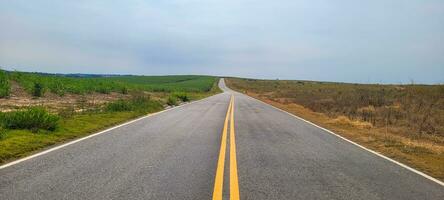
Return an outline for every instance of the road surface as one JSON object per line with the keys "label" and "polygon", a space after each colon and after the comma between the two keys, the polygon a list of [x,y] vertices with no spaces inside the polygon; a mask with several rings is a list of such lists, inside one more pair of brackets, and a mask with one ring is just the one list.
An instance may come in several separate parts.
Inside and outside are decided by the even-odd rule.
{"label": "road surface", "polygon": [[151,116],[87,139],[4,168],[0,169],[0,200],[17,199],[21,200],[32,199],[181,199],[236,199],[236,193],[240,195],[240,199],[368,199],[397,199],[401,200],[416,199],[444,199],[444,187],[411,171],[356,146],[325,131],[251,98],[227,89],[222,80],[219,85],[225,92],[206,99]]}

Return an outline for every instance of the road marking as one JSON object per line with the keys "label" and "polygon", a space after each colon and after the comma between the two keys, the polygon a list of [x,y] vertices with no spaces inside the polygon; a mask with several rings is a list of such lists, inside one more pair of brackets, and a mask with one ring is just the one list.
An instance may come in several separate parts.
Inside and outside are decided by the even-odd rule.
{"label": "road marking", "polygon": [[240,199],[239,194],[238,177],[237,168],[236,149],[235,138],[234,117],[234,95],[232,95],[231,117],[230,124],[230,200],[238,200]]}
{"label": "road marking", "polygon": [[218,161],[216,172],[214,188],[213,193],[213,200],[222,200],[223,190],[223,185],[224,171],[225,161],[227,133],[229,116],[230,116],[230,112],[232,108],[233,101],[233,97],[231,97],[229,105],[227,111],[223,129],[222,133],[221,144]]}
{"label": "road marking", "polygon": [[[234,95],[231,95],[230,101],[227,112],[222,133],[221,144],[218,161],[216,172],[214,189],[213,192],[213,200],[222,200],[223,196],[223,184],[225,164],[228,125],[230,126],[230,155],[229,153],[230,159],[230,167],[229,165],[230,173],[230,183],[229,181],[230,189],[230,200],[240,200],[239,193],[238,178],[237,165],[236,152],[235,139],[234,116]],[[230,124],[227,123],[230,122]]]}
{"label": "road marking", "polygon": [[46,154],[51,152],[65,147],[79,142],[99,135],[129,124],[133,123],[140,120],[154,116],[159,114],[173,110],[184,106],[193,104],[218,95],[222,94],[224,93],[220,93],[220,94],[215,95],[189,103],[178,106],[172,108],[149,114],[125,123],[121,124],[93,134],[86,136],[70,142],[65,143],[60,145],[29,156],[24,158],[13,161],[0,166],[0,170],[17,164],[30,159]]}
{"label": "road marking", "polygon": [[442,186],[444,186],[444,182],[441,181],[426,174],[407,165],[399,162],[381,154],[380,153],[373,150],[367,148],[340,135],[332,131],[311,122],[293,114],[269,104],[257,99],[233,90],[230,90],[241,95],[243,95],[254,100],[271,107],[277,110],[285,113],[295,118],[305,122],[335,136],[348,142],[360,148],[378,156],[393,163],[421,176],[438,184]]}

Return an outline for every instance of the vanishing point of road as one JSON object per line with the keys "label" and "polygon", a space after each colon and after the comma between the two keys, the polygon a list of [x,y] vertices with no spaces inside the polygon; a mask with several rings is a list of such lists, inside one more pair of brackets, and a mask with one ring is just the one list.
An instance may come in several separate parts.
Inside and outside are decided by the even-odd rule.
{"label": "vanishing point of road", "polygon": [[223,199],[250,199],[254,200],[269,199],[299,199],[303,200],[318,199],[395,199],[399,200],[420,199],[444,200],[444,187],[441,185],[399,165],[361,148],[326,131],[242,94],[229,90],[221,79],[219,85],[224,93],[137,120],[71,144],[47,151],[37,156],[0,167],[0,200],[58,199],[188,199],[192,200]]}

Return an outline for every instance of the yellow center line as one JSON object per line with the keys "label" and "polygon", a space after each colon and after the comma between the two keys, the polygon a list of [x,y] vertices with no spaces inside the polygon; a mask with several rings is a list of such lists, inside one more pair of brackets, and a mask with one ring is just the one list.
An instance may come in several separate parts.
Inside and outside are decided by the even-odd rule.
{"label": "yellow center line", "polygon": [[239,193],[238,179],[237,166],[236,151],[235,138],[234,117],[234,96],[232,96],[231,116],[230,123],[230,200],[240,200]]}
{"label": "yellow center line", "polygon": [[220,150],[217,167],[215,181],[213,195],[213,200],[222,200],[223,184],[224,168],[225,160],[226,148],[227,132],[229,116],[230,112],[232,108],[233,100],[233,96],[230,101],[226,115],[226,116],[222,133],[221,145]]}
{"label": "yellow center line", "polygon": [[237,167],[236,150],[235,139],[234,116],[234,97],[232,94],[226,116],[222,133],[221,145],[220,150],[216,172],[215,182],[213,194],[213,200],[222,200],[223,194],[223,183],[225,162],[226,148],[227,139],[228,121],[230,121],[230,150],[229,148],[230,154],[230,196],[230,200],[240,200],[239,194],[238,177]]}

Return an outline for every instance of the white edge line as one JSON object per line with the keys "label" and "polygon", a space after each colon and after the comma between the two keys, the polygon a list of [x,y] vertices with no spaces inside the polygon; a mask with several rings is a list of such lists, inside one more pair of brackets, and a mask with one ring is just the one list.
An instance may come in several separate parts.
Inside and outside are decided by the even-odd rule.
{"label": "white edge line", "polygon": [[288,114],[294,117],[307,123],[323,130],[350,143],[367,151],[398,165],[402,167],[426,178],[444,187],[444,183],[439,180],[428,175],[424,173],[406,165],[381,154],[377,152],[367,148],[342,136],[332,131],[311,122],[293,114],[269,104],[257,99],[242,93],[236,92],[238,93],[246,96],[259,102],[269,106],[275,109]]}
{"label": "white edge line", "polygon": [[65,147],[79,142],[99,135],[110,131],[127,125],[141,120],[147,118],[169,111],[188,105],[202,101],[206,99],[224,93],[220,93],[205,98],[188,103],[163,110],[158,112],[152,113],[146,115],[130,121],[117,125],[96,133],[77,139],[57,146],[37,153],[5,164],[0,166],[0,170],[20,163],[27,160],[40,156]]}

